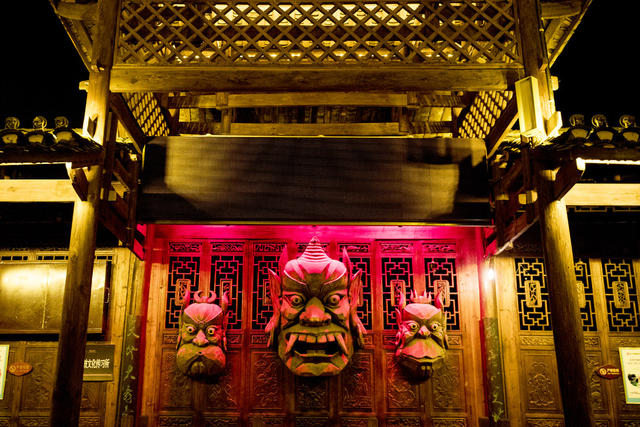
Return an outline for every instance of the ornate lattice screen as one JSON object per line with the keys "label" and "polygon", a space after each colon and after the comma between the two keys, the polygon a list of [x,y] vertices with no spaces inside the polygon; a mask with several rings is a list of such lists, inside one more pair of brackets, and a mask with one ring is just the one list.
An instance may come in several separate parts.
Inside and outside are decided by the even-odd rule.
{"label": "ornate lattice screen", "polygon": [[123,0],[122,5],[116,62],[120,64],[147,65],[210,64],[220,66],[246,64],[465,64],[503,64],[519,62],[516,45],[516,28],[512,0],[412,1],[315,0],[277,1],[182,0],[176,1]]}

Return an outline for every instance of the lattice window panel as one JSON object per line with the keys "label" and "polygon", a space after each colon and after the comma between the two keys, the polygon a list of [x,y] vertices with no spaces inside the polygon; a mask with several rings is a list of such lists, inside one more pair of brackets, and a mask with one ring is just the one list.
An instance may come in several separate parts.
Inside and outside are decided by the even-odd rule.
{"label": "lattice window panel", "polygon": [[247,1],[209,0],[177,1],[125,0],[122,4],[116,63],[162,65],[187,64],[214,64],[219,66],[245,64],[410,64],[477,64],[518,62],[513,0],[463,0],[454,2],[434,0],[366,2],[362,0],[302,1],[251,0]]}
{"label": "lattice window panel", "polygon": [[[364,326],[368,330],[373,329],[372,309],[373,305],[371,281],[371,263],[370,248],[368,244],[359,244],[361,243],[351,244],[343,243],[338,245],[341,254],[343,248],[345,248],[353,265],[353,271],[362,270],[361,276],[362,286],[362,305],[357,310],[358,315]],[[339,260],[343,261],[342,256]]]}
{"label": "lattice window panel", "polygon": [[263,330],[271,318],[273,313],[273,308],[270,296],[268,269],[278,272],[278,263],[281,253],[285,246],[285,243],[254,243],[253,267],[252,300],[253,313],[251,323],[251,328],[255,330]]}
{"label": "lattice window panel", "polygon": [[169,268],[165,320],[165,328],[170,329],[179,327],[179,320],[181,309],[181,304],[184,294],[187,289],[193,292],[197,291],[199,287],[200,263],[200,255],[193,256],[185,255],[183,256],[177,255],[169,257]]}
{"label": "lattice window panel", "polygon": [[521,330],[542,331],[551,331],[551,321],[549,313],[549,299],[546,276],[544,269],[544,260],[541,258],[515,258],[516,276],[516,290],[518,305]]}
{"label": "lattice window panel", "polygon": [[508,103],[514,96],[514,91],[484,91],[477,94],[463,120],[459,130],[460,136],[466,138],[477,138],[482,139],[486,138],[504,111]]}
{"label": "lattice window panel", "polygon": [[388,330],[394,330],[398,327],[395,317],[395,310],[402,283],[405,285],[405,295],[408,301],[410,293],[413,288],[413,265],[411,256],[383,256],[381,260],[382,288],[383,304],[383,329]]}
{"label": "lattice window panel", "polygon": [[578,289],[580,313],[581,315],[583,330],[586,331],[597,331],[595,308],[594,294],[590,268],[588,260],[584,259],[577,259],[574,265]]}
{"label": "lattice window panel", "polygon": [[424,259],[426,286],[427,292],[431,292],[435,298],[438,289],[442,289],[443,295],[444,311],[447,317],[447,330],[456,331],[460,331],[459,295],[458,288],[455,258],[429,257]]}
{"label": "lattice window panel", "polygon": [[640,316],[638,304],[638,292],[633,265],[631,259],[602,259],[602,267],[609,326],[609,330],[613,332],[640,332]]}
{"label": "lattice window panel", "polygon": [[211,257],[210,287],[218,296],[217,304],[221,303],[220,299],[225,291],[228,291],[229,306],[228,311],[229,315],[227,328],[231,330],[237,330],[242,329],[242,297],[243,283],[244,257],[242,253],[238,254],[214,253]]}
{"label": "lattice window panel", "polygon": [[143,92],[141,93],[123,93],[122,95],[124,100],[143,133],[148,136],[165,136],[169,135],[169,129],[159,104],[153,93]]}

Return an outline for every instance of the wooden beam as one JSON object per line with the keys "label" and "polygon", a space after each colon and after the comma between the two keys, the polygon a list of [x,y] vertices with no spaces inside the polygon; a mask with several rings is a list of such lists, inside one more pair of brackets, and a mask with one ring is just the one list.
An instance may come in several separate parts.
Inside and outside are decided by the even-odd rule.
{"label": "wooden beam", "polygon": [[582,12],[583,0],[565,0],[563,1],[554,1],[541,3],[541,15],[542,19],[555,19],[578,15]]}
{"label": "wooden beam", "polygon": [[78,196],[68,179],[12,179],[10,180],[0,180],[0,202],[74,202],[78,200]]}
{"label": "wooden beam", "polygon": [[171,96],[168,100],[168,108],[238,108],[284,106],[370,106],[374,107],[395,106],[408,106],[407,94],[354,92],[276,92],[272,93],[229,94],[227,102],[221,105],[219,98],[216,94],[204,95]]}
{"label": "wooden beam", "polygon": [[391,122],[393,123],[231,123],[230,132],[233,135],[273,135],[296,136],[325,135],[366,136],[371,135],[401,135],[406,134],[399,131],[399,123]]}
{"label": "wooden beam", "polygon": [[513,127],[518,118],[517,103],[515,96],[507,103],[507,105],[494,125],[488,134],[485,139],[487,150],[487,158],[491,158],[500,145],[500,144]]}
{"label": "wooden beam", "polygon": [[506,65],[501,67],[491,66],[396,66],[364,67],[292,67],[280,66],[229,67],[209,66],[145,66],[139,67],[123,66],[113,67],[110,89],[114,92],[149,91],[154,92],[188,91],[203,92],[237,92],[296,91],[307,88],[312,88],[318,91],[370,91],[372,87],[380,91],[396,91],[405,90],[414,91],[453,90],[477,91],[484,90],[505,90],[520,77],[522,69],[519,65]]}
{"label": "wooden beam", "polygon": [[133,143],[138,153],[142,153],[144,147],[149,139],[142,130],[130,111],[121,94],[111,94],[109,101],[110,107],[133,140]]}
{"label": "wooden beam", "polygon": [[578,183],[567,193],[564,200],[567,206],[640,206],[640,184],[636,183]]}
{"label": "wooden beam", "polygon": [[56,14],[67,19],[78,20],[95,20],[97,11],[97,1],[85,4],[62,2],[58,2],[55,8]]}
{"label": "wooden beam", "polygon": [[574,267],[574,262],[566,206],[563,200],[555,198],[555,184],[550,171],[540,167],[536,169],[535,180],[538,197],[538,212],[548,284],[550,309],[553,326],[554,342],[565,423],[567,427],[596,426],[591,401],[591,393],[587,374],[585,370],[586,360],[582,324],[579,309],[579,300]]}

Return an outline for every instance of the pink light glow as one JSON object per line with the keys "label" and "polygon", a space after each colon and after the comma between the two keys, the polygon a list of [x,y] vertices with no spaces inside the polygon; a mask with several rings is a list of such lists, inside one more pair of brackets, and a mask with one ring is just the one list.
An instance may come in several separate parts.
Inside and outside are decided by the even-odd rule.
{"label": "pink light glow", "polygon": [[377,225],[216,225],[178,225],[150,224],[147,231],[157,239],[275,239],[303,241],[305,242],[315,235],[323,242],[335,240],[347,241],[351,240],[360,241],[379,239],[441,239],[452,240],[477,238],[476,231],[477,227],[467,226]]}

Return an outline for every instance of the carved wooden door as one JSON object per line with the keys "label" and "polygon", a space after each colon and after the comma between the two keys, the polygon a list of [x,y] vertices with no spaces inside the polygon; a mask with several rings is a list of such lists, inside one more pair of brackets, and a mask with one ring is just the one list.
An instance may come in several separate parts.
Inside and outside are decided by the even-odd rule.
{"label": "carved wooden door", "polygon": [[[345,247],[355,267],[363,270],[363,295],[359,315],[367,331],[364,347],[356,351],[350,363],[341,374],[333,377],[296,377],[288,371],[274,350],[268,348],[264,330],[273,312],[268,291],[268,269],[277,270],[279,257],[287,243],[297,245],[301,254],[307,242],[276,240],[203,240],[161,241],[162,253],[153,264],[152,272],[142,413],[150,425],[171,426],[203,425],[208,426],[456,426],[477,425],[483,400],[479,337],[478,332],[477,271],[473,239],[388,241],[380,240],[358,241],[337,241],[340,251]],[[192,380],[177,372],[175,364],[175,348],[179,309],[178,302],[186,287],[190,289],[214,290],[219,296],[225,289],[230,295],[230,316],[228,330],[227,369],[220,377],[207,383]],[[393,358],[396,326],[393,301],[404,282],[407,294],[411,289],[433,291],[438,287],[444,289],[450,346],[444,367],[425,382],[416,382],[406,376]]]}
{"label": "carved wooden door", "polygon": [[[501,257],[495,260],[500,294],[501,316],[507,391],[509,397],[508,415],[512,422],[535,426],[563,426],[563,419],[552,333],[552,322],[548,305],[549,297],[543,257],[525,256],[516,258]],[[587,359],[585,363],[588,374],[592,403],[598,426],[636,426],[640,417],[640,407],[625,403],[622,378],[604,379],[595,374],[597,368],[606,365],[620,366],[618,347],[640,347],[640,320],[638,282],[640,263],[636,260],[616,258],[596,259],[576,258],[575,267]]]}

